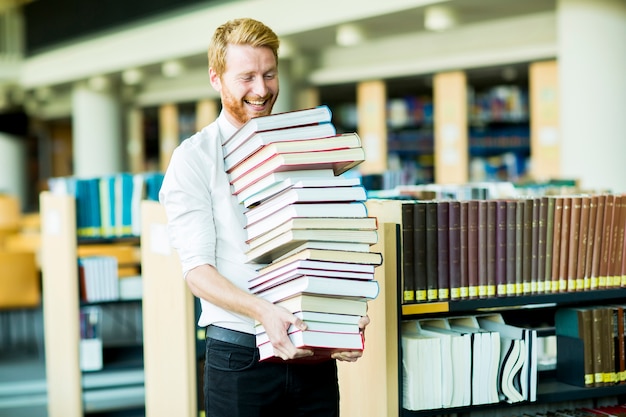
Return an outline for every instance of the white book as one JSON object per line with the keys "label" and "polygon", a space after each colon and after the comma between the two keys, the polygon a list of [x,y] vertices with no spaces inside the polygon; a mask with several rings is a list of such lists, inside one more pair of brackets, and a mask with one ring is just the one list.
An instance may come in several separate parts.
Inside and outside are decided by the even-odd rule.
{"label": "white book", "polygon": [[[339,202],[335,203],[310,203],[302,204],[294,203],[278,209],[270,216],[254,222],[250,222],[245,226],[246,230],[269,230],[278,226],[294,218],[325,218],[329,217],[352,218],[361,218],[367,216],[367,208],[363,202]],[[253,231],[247,233],[256,234],[257,232]]]}
{"label": "white book", "polygon": [[379,286],[377,281],[371,280],[364,281],[335,278],[317,277],[303,276],[280,285],[258,293],[257,295],[273,303],[283,300],[298,294],[312,294],[370,300],[376,298],[379,292]]}
{"label": "white book", "polygon": [[320,123],[316,124],[256,132],[246,141],[226,156],[224,160],[225,170],[229,170],[266,145],[273,143],[288,141],[297,141],[325,137],[336,135],[336,129],[332,123]]}
{"label": "white book", "polygon": [[[336,333],[316,331],[297,331],[289,334],[290,341],[298,348],[319,348],[331,350],[363,350],[363,341],[361,333]],[[267,342],[258,345],[260,361],[274,356],[274,349],[271,343]]]}
{"label": "white book", "polygon": [[[259,204],[266,200],[283,191],[290,188],[311,188],[334,187],[348,187],[361,185],[360,179],[355,177],[351,178],[339,176],[334,176],[329,178],[290,178],[275,184],[253,194],[246,198],[241,199],[245,207],[248,208],[256,204]],[[237,195],[239,201],[241,194],[246,194],[250,187]]]}
{"label": "white book", "polygon": [[255,283],[257,284],[249,286],[251,293],[257,293],[276,286],[280,285],[297,278],[304,276],[328,278],[337,278],[359,280],[374,280],[374,273],[364,273],[344,271],[340,271],[309,269],[296,269],[266,280]]}
{"label": "white book", "polygon": [[275,172],[271,173],[252,184],[243,191],[237,191],[231,186],[232,195],[236,195],[239,203],[259,192],[283,182],[287,182],[286,189],[290,184],[302,179],[324,179],[329,180],[335,177],[333,169],[313,169],[311,170],[300,170]]}
{"label": "white book", "polygon": [[[360,202],[365,201],[367,197],[365,189],[361,186],[356,186],[352,187],[306,188],[292,188],[284,191],[267,200],[263,204],[250,208],[244,213],[247,219],[247,224],[251,224],[269,216],[275,212],[291,204],[298,203],[326,203],[349,202]],[[331,213],[325,217],[333,217]]]}
{"label": "white book", "polygon": [[325,105],[321,105],[313,108],[277,113],[265,116],[254,117],[247,122],[230,137],[224,141],[223,145],[224,149],[224,155],[227,156],[236,149],[248,140],[255,132],[321,123],[330,123],[332,119],[332,114],[329,107]]}

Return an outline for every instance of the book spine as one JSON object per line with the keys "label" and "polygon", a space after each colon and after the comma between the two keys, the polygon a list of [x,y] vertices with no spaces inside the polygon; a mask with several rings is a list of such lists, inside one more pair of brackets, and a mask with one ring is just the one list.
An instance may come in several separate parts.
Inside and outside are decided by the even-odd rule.
{"label": "book spine", "polygon": [[578,253],[576,269],[576,283],[575,290],[580,291],[584,290],[585,282],[585,271],[587,259],[588,234],[589,222],[589,215],[591,199],[589,196],[582,196],[581,201],[580,222],[578,242]]}
{"label": "book spine", "polygon": [[620,216],[620,221],[618,235],[617,245],[618,245],[617,249],[615,275],[616,273],[616,285],[621,287],[626,285],[626,280],[624,276],[623,269],[624,259],[626,256],[624,252],[626,248],[625,242],[626,230],[626,194],[621,195]]}
{"label": "book spine", "polygon": [[539,279],[539,235],[540,213],[540,199],[536,198],[531,198],[532,210],[531,233],[531,288],[530,290],[532,294],[543,293],[543,281]]}
{"label": "book spine", "polygon": [[554,207],[555,199],[550,197],[542,197],[544,204],[547,208],[546,221],[545,244],[545,252],[544,283],[545,293],[552,293],[552,250],[553,244],[554,222]]}
{"label": "book spine", "polygon": [[596,219],[595,223],[594,232],[592,258],[592,263],[590,279],[590,289],[598,289],[600,286],[600,267],[602,255],[603,243],[602,239],[604,222],[606,195],[598,195]]}
{"label": "book spine", "polygon": [[469,281],[468,274],[469,266],[468,243],[468,215],[469,205],[468,201],[461,201],[460,204],[460,299],[469,299]]}
{"label": "book spine", "polygon": [[414,203],[403,203],[401,207],[401,216],[402,224],[401,228],[402,246],[402,280],[403,294],[402,299],[403,303],[411,303],[415,302],[414,260],[414,215],[413,211]]}
{"label": "book spine", "polygon": [[496,278],[496,294],[499,296],[507,296],[507,211],[507,202],[503,200],[497,200],[496,217]]}
{"label": "book spine", "polygon": [[496,293],[497,243],[497,201],[493,200],[487,200],[487,226],[486,224],[487,231],[486,249],[487,253],[487,264],[486,297],[494,297]]}
{"label": "book spine", "polygon": [[428,301],[438,300],[438,240],[437,217],[437,202],[428,202],[426,210],[426,234],[427,276],[427,297]]}
{"label": "book spine", "polygon": [[622,204],[623,199],[621,195],[616,195],[614,199],[614,214],[613,227],[611,242],[611,254],[609,268],[609,278],[608,286],[615,288],[621,286],[621,252],[623,249],[622,240],[619,240],[623,233]]}
{"label": "book spine", "polygon": [[427,293],[428,286],[427,283],[427,250],[426,227],[426,213],[427,203],[418,200],[415,204],[413,212],[414,216],[414,250],[415,254],[414,265],[415,265],[414,276],[416,282],[415,287],[415,298],[416,302],[423,302],[428,300]]}
{"label": "book spine", "polygon": [[506,238],[507,242],[506,247],[506,293],[508,296],[512,296],[516,295],[515,275],[516,273],[516,214],[517,200],[510,200],[506,202],[507,210],[507,227]]}
{"label": "book spine", "polygon": [[567,280],[567,291],[572,292],[576,291],[578,254],[581,210],[581,197],[577,196],[571,198],[569,236],[568,245]]}
{"label": "book spine", "polygon": [[594,382],[594,386],[598,387],[604,385],[603,346],[603,337],[604,329],[602,323],[602,313],[601,308],[597,307],[591,308],[592,314],[592,342],[593,362]]}
{"label": "book spine", "polygon": [[558,276],[559,282],[558,292],[563,292],[567,291],[567,281],[568,259],[569,249],[570,229],[572,198],[570,197],[564,197],[563,200],[561,227],[560,252],[559,272]]}
{"label": "book spine", "polygon": [[609,194],[606,197],[604,209],[604,216],[603,231],[601,239],[602,241],[602,252],[599,269],[599,280],[598,284],[599,288],[606,288],[608,285],[609,265],[611,253],[611,240],[613,225],[613,219],[615,195]]}
{"label": "book spine", "polygon": [[478,200],[471,200],[468,204],[468,298],[473,299],[478,298],[478,285],[479,287],[478,276],[479,253],[478,246]]}
{"label": "book spine", "polygon": [[450,202],[446,201],[441,201],[437,203],[437,223],[438,239],[437,243],[438,253],[437,257],[438,261],[438,299],[442,301],[448,300],[450,297],[450,285],[449,268],[450,260],[449,237],[449,218]]}
{"label": "book spine", "polygon": [[523,255],[524,219],[525,202],[522,198],[516,201],[516,234],[515,232],[516,241],[515,246],[516,250],[515,261],[515,295],[523,295]]}
{"label": "book spine", "polygon": [[543,293],[547,292],[545,276],[546,262],[546,256],[547,222],[548,208],[547,199],[540,197],[536,200],[539,207],[539,217],[537,247],[538,254],[537,255],[538,260],[537,273],[537,284],[539,293]]}
{"label": "book spine", "polygon": [[487,280],[488,258],[487,240],[488,232],[487,228],[488,218],[488,202],[485,200],[479,200],[478,205],[478,298],[487,298]]}
{"label": "book spine", "polygon": [[588,291],[591,287],[591,283],[593,259],[593,254],[595,242],[595,231],[598,203],[598,195],[594,195],[590,197],[589,206],[588,227],[586,233],[586,237],[587,241],[586,246],[585,265],[583,279],[583,289]]}
{"label": "book spine", "polygon": [[461,214],[461,205],[459,201],[451,201],[449,208],[449,233],[448,237],[449,243],[449,274],[450,300],[457,300],[461,298]]}
{"label": "book spine", "polygon": [[523,281],[522,293],[525,295],[532,293],[532,236],[533,228],[532,230],[533,214],[533,203],[532,199],[527,199],[524,201],[523,222],[523,240],[522,263],[522,283]]}

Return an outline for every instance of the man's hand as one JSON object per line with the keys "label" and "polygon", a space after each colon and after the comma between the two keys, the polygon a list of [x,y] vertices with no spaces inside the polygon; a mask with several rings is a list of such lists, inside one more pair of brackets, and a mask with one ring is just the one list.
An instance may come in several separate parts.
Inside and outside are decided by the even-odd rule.
{"label": "man's hand", "polygon": [[[363,354],[363,350],[349,351],[340,351],[332,353],[331,357],[336,360],[350,362],[356,362]],[[359,322],[359,326],[363,340],[363,343],[365,343],[365,330],[366,326],[371,322],[368,316],[362,316]]]}
{"label": "man's hand", "polygon": [[292,325],[301,330],[306,330],[307,326],[303,321],[284,308],[270,304],[270,308],[264,319],[262,323],[273,347],[275,356],[285,360],[313,356],[313,351],[305,349],[299,349],[295,347],[289,338],[287,332],[288,328]]}

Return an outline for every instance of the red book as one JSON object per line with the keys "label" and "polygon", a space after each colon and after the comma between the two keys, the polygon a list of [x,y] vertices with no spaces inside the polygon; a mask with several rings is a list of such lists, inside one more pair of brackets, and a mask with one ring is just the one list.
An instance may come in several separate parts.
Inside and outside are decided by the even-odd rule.
{"label": "red book", "polygon": [[426,211],[427,203],[423,201],[416,201],[413,209],[414,221],[413,228],[414,266],[414,277],[416,282],[415,287],[415,301],[420,302],[427,301],[427,252],[426,229]]}
{"label": "red book", "polygon": [[426,264],[427,270],[427,297],[428,301],[438,300],[438,240],[437,217],[437,201],[431,201],[427,203],[426,212],[426,256],[427,260]]}
{"label": "red book", "polygon": [[479,284],[478,275],[479,254],[478,245],[478,211],[479,204],[478,200],[472,200],[468,202],[468,283],[468,295],[470,299],[478,298],[478,288]]}
{"label": "red book", "polygon": [[571,217],[572,197],[567,196],[563,198],[563,202],[561,220],[560,256],[559,265],[558,280],[559,284],[558,291],[563,292],[567,291],[567,277],[569,254],[570,224]]}
{"label": "red book", "polygon": [[506,295],[511,296],[516,295],[515,274],[516,276],[516,222],[517,200],[510,200],[506,202],[506,207],[507,211],[506,218],[507,223],[506,236]]}
{"label": "red book", "polygon": [[609,283],[609,268],[611,253],[611,249],[614,213],[615,195],[611,194],[606,195],[604,210],[604,219],[602,229],[602,238],[601,236],[602,246],[599,270],[599,280],[598,284],[599,288],[606,288]]}
{"label": "red book", "polygon": [[458,201],[451,201],[449,205],[449,231],[448,235],[449,245],[449,264],[450,296],[450,300],[457,300],[461,298],[461,203]]}
{"label": "red book", "polygon": [[602,255],[604,218],[605,213],[606,195],[597,195],[597,202],[596,217],[594,231],[592,257],[592,262],[590,278],[590,289],[598,289],[600,286],[600,267]]}
{"label": "red book", "polygon": [[499,296],[507,296],[507,212],[507,202],[504,200],[498,200],[496,203],[496,246],[495,250],[496,264],[495,274],[496,288],[496,294]]}
{"label": "red book", "polygon": [[589,207],[588,225],[586,235],[587,240],[586,245],[585,265],[583,277],[583,289],[587,290],[591,288],[591,282],[593,259],[593,253],[595,242],[595,231],[598,208],[598,195],[590,196]]}
{"label": "red book", "polygon": [[438,253],[437,257],[438,263],[438,299],[444,301],[450,299],[450,288],[449,265],[450,261],[449,238],[449,219],[450,201],[439,201],[437,204],[437,229],[438,233],[437,240]]}
{"label": "red book", "polygon": [[559,276],[561,247],[561,229],[563,206],[563,197],[555,197],[554,204],[553,229],[552,259],[552,267],[551,271],[552,281],[552,292],[559,292]]}
{"label": "red book", "polygon": [[582,205],[582,200],[580,196],[571,197],[569,236],[568,243],[568,257],[566,277],[567,283],[567,291],[572,292],[576,291],[577,281],[577,269],[579,253],[579,240]]}
{"label": "red book", "polygon": [[479,200],[478,203],[478,294],[479,298],[487,298],[487,281],[488,259],[487,239],[488,235],[487,227],[488,221],[488,202],[485,200]]}
{"label": "red book", "polygon": [[465,299],[469,298],[469,285],[468,270],[469,266],[468,251],[468,214],[469,206],[468,201],[461,201],[460,204],[460,295],[461,299]]}

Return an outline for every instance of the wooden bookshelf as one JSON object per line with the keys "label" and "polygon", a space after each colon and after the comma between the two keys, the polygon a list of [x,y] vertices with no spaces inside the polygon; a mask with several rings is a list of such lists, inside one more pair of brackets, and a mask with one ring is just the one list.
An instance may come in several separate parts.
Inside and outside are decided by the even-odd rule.
{"label": "wooden bookshelf", "polygon": [[[399,240],[391,237],[396,225],[392,220],[398,217],[399,201],[390,201],[386,204],[369,200],[368,207],[373,214],[380,214],[381,243],[375,249],[383,253],[383,264],[377,272],[376,279],[381,283],[381,296],[371,303],[369,312],[372,322],[367,330],[366,355],[355,364],[340,364],[340,384],[348,385],[342,388],[342,415],[353,416],[434,416],[446,414],[470,415],[473,411],[488,410],[512,410],[517,405],[531,406],[535,404],[545,407],[552,403],[626,395],[626,384],[592,388],[583,388],[562,383],[549,374],[538,375],[537,401],[517,404],[500,403],[444,409],[412,411],[402,408],[402,367],[399,347],[401,335],[399,329],[401,321],[430,317],[446,318],[444,317],[491,312],[504,312],[525,323],[534,314],[549,314],[558,307],[625,303],[626,297],[626,288],[612,288],[583,291],[535,294],[412,304],[401,304],[399,298],[400,279]],[[388,406],[384,410],[382,404]]]}
{"label": "wooden bookshelf", "polygon": [[[76,206],[74,196],[58,195],[46,191],[40,194],[40,206],[42,233],[42,245],[41,252],[45,357],[49,417],[82,417],[85,413],[105,410],[126,410],[143,408],[143,372],[141,360],[131,352],[132,361],[125,357],[119,366],[105,362],[102,371],[83,373],[80,367],[80,319],[79,310],[81,306],[77,260],[80,255],[83,245],[88,246],[95,243],[95,248],[104,243],[98,239],[88,242],[78,241],[76,225]],[[85,250],[90,254],[106,254],[108,248],[105,244],[100,250]],[[133,239],[134,245],[138,244],[139,240]],[[97,391],[89,390],[90,385]]]}

